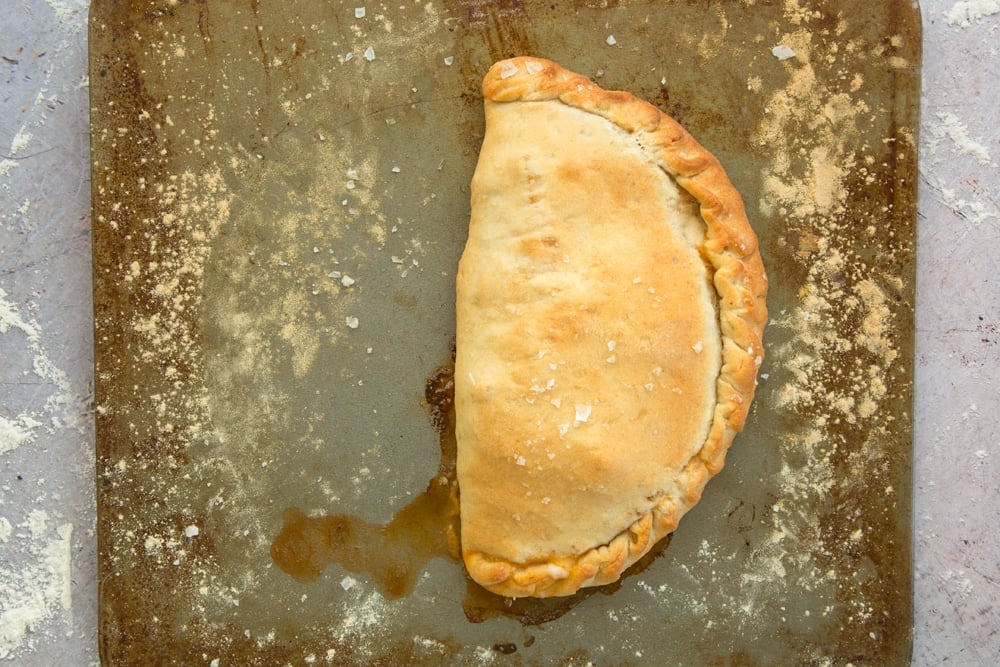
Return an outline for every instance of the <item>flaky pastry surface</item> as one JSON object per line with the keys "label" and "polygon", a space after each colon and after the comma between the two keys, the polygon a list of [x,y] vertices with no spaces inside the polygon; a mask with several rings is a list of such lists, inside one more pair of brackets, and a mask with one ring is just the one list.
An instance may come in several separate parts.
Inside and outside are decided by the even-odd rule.
{"label": "flaky pastry surface", "polygon": [[463,557],[471,578],[493,592],[510,597],[570,595],[582,587],[610,583],[668,533],[699,499],[707,480],[722,468],[726,450],[745,422],[763,355],[761,336],[766,317],[766,277],[742,200],[717,160],[668,115],[625,92],[605,91],[589,80],[542,58],[521,57],[495,63],[483,81],[486,133],[472,184],[472,216],[457,279],[456,427]]}

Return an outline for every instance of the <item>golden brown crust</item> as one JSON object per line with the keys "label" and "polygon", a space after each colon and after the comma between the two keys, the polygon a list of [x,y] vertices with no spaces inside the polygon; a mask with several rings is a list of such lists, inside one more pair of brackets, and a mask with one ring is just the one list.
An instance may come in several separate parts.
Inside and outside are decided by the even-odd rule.
{"label": "golden brown crust", "polygon": [[[757,246],[757,239],[746,217],[742,201],[718,161],[675,121],[655,107],[624,92],[608,91],[552,62],[540,58],[522,57],[495,63],[484,79],[483,92],[487,104],[514,102],[557,102],[605,119],[625,132],[654,163],[696,200],[706,230],[698,250],[711,271],[721,343],[714,405],[704,442],[659,489],[650,507],[607,541],[570,552],[510,556],[486,552],[463,539],[463,557],[472,578],[490,590],[509,597],[570,595],[580,588],[616,581],[627,567],[646,554],[653,545],[676,528],[679,520],[699,499],[706,482],[723,467],[725,454],[736,433],[742,430],[755,389],[757,372],[763,357],[761,338],[766,316],[767,281]],[[459,412],[464,398],[476,389],[463,383],[462,335],[469,330],[468,313],[461,301],[470,290],[466,267],[459,267],[459,372],[456,376]],[[462,432],[459,433],[460,480],[462,484]],[[530,253],[545,252],[545,248],[525,248]]]}

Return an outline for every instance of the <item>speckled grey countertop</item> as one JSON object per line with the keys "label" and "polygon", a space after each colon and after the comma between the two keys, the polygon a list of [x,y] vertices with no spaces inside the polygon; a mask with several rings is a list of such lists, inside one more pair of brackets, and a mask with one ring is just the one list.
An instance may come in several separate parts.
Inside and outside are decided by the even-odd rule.
{"label": "speckled grey countertop", "polygon": [[[96,665],[96,569],[92,411],[92,347],[87,48],[87,0],[14,0],[5,4],[0,40],[0,474],[0,663],[23,665]],[[925,0],[918,260],[914,466],[915,618],[914,665],[1000,665],[1000,462],[1000,390],[1000,287],[996,275],[1000,237],[1000,128],[995,110],[1000,102],[1000,3],[996,0]]]}

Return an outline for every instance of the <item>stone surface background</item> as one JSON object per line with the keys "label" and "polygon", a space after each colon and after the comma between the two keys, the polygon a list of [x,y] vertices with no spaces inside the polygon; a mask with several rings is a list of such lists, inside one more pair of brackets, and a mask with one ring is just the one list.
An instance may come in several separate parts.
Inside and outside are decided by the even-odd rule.
{"label": "stone surface background", "polygon": [[[88,0],[5,0],[0,38],[0,665],[96,665],[96,568],[93,455],[87,43]],[[1000,345],[1000,127],[996,110],[1000,101],[1000,0],[925,0],[920,184],[919,189],[916,384],[914,463],[915,621],[914,666],[1000,664]]]}

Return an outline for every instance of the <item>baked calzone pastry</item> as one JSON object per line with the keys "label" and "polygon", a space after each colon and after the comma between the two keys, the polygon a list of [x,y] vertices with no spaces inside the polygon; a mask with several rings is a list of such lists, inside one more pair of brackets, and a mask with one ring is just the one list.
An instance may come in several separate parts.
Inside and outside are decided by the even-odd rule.
{"label": "baked calzone pastry", "polygon": [[707,480],[722,468],[727,448],[745,422],[761,361],[767,284],[758,249],[740,197],[717,160],[666,114],[625,92],[605,91],[586,78],[541,58],[520,57],[495,63],[484,79],[486,131],[472,185],[469,235],[457,275],[456,437],[463,559],[472,578],[490,591],[510,597],[569,595],[582,587],[610,583],[661,539],[699,499]]}

